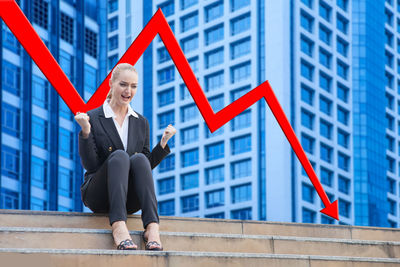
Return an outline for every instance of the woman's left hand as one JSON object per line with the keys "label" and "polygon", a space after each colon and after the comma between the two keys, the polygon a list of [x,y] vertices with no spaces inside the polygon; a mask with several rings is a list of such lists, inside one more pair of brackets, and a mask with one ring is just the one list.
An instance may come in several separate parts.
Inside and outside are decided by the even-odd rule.
{"label": "woman's left hand", "polygon": [[165,130],[162,137],[161,142],[161,146],[164,148],[169,139],[172,138],[173,134],[174,136],[176,132],[176,130],[170,123]]}

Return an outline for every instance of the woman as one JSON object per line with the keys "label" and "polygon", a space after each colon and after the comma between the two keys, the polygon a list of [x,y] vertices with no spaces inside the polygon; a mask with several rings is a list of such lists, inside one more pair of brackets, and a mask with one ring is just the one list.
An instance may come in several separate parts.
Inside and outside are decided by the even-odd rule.
{"label": "woman", "polygon": [[170,152],[167,142],[176,132],[175,128],[171,125],[166,128],[160,141],[150,153],[149,146],[149,124],[146,118],[135,112],[129,105],[137,90],[138,74],[131,64],[121,63],[114,68],[109,82],[110,91],[103,105],[86,113],[77,113],[75,119],[81,127],[79,134],[79,152],[82,164],[86,170],[84,182],[81,187],[82,199],[85,205],[94,212],[108,213],[114,241],[118,249],[137,249],[137,245],[133,243],[126,225],[127,215],[142,210],[141,216],[144,228],[143,237],[146,243],[146,250],[162,250],[159,232],[159,220],[153,180],[151,170],[158,165],[165,156]]}

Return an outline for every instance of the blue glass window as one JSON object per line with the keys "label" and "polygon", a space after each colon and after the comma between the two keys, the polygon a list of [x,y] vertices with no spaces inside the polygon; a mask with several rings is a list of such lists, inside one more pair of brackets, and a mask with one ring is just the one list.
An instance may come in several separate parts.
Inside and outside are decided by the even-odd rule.
{"label": "blue glass window", "polygon": [[331,30],[330,30],[324,26],[320,24],[319,29],[319,39],[323,42],[329,45],[330,45],[331,39]]}
{"label": "blue glass window", "polygon": [[44,80],[35,75],[32,75],[32,102],[36,105],[43,108],[47,108],[48,102],[48,83]]}
{"label": "blue glass window", "polygon": [[181,153],[181,165],[182,167],[186,167],[198,164],[199,162],[199,150],[197,149],[193,149],[191,150],[185,151]]}
{"label": "blue glass window", "polygon": [[170,82],[175,80],[175,67],[173,66],[169,66],[171,67],[168,67],[158,71],[158,85],[162,85]]}
{"label": "blue glass window", "polygon": [[172,200],[167,200],[158,202],[158,204],[159,214],[163,216],[170,216],[175,214],[175,204],[174,199],[170,199]]}
{"label": "blue glass window", "polygon": [[223,16],[224,9],[223,5],[223,1],[219,1],[219,2],[214,3],[205,7],[205,22],[209,22],[215,19],[219,18]]}
{"label": "blue glass window", "polygon": [[320,107],[320,111],[328,115],[331,115],[332,107],[332,101],[322,96],[320,96],[320,102],[319,100]]}
{"label": "blue glass window", "polygon": [[348,148],[349,144],[349,133],[347,133],[342,130],[338,129],[338,144],[346,148]]}
{"label": "blue glass window", "polygon": [[232,91],[231,92],[231,96],[232,102],[235,101],[247,93],[251,90],[251,87],[249,86],[244,86],[246,87],[242,87],[238,89],[236,89]]}
{"label": "blue glass window", "polygon": [[216,190],[208,192],[205,193],[206,207],[207,208],[211,208],[216,207],[223,206],[225,201],[224,200],[224,189],[219,189],[221,190]]}
{"label": "blue glass window", "polygon": [[306,103],[312,106],[313,105],[314,97],[314,90],[307,86],[303,84],[301,84],[301,100]]}
{"label": "blue glass window", "polygon": [[40,210],[38,211],[46,210],[47,208],[47,201],[40,199],[39,199],[35,197],[31,197],[31,210]]}
{"label": "blue glass window", "polygon": [[224,108],[224,98],[223,94],[221,94],[216,96],[215,96],[209,99],[208,100],[210,104],[210,105],[214,112],[217,112]]}
{"label": "blue glass window", "polygon": [[301,2],[305,4],[307,7],[312,8],[312,6],[313,0],[301,0]]}
{"label": "blue glass window", "polygon": [[231,187],[231,200],[233,204],[247,201],[251,200],[252,197],[251,188],[252,190],[251,185],[250,183],[246,184]]}
{"label": "blue glass window", "polygon": [[194,28],[198,26],[198,11],[191,13],[181,18],[181,22],[180,24],[181,28],[181,32],[185,32]]}
{"label": "blue glass window", "polygon": [[111,32],[118,29],[118,16],[117,16],[110,18],[108,21],[108,31]]}
{"label": "blue glass window", "polygon": [[110,51],[118,48],[118,35],[114,35],[116,36],[113,36],[109,38],[108,39],[108,50]]}
{"label": "blue glass window", "polygon": [[350,216],[350,210],[351,204],[349,202],[342,199],[339,199],[339,215],[342,216],[349,218]]}
{"label": "blue glass window", "polygon": [[340,61],[338,61],[337,64],[337,74],[344,79],[347,80],[348,76],[348,70],[349,66],[344,63]]}
{"label": "blue glass window", "polygon": [[221,135],[224,133],[224,126],[223,126],[217,130],[212,133],[211,132],[205,122],[204,124],[205,136],[206,138],[210,138]]}
{"label": "blue glass window", "polygon": [[194,211],[197,211],[199,208],[199,197],[197,193],[196,195],[192,195],[183,197],[181,197],[181,201],[182,213]]}
{"label": "blue glass window", "polygon": [[342,10],[347,11],[347,8],[348,0],[337,0],[337,4]]}
{"label": "blue glass window", "polygon": [[118,8],[118,0],[108,0],[108,12],[110,13],[116,11]]}
{"label": "blue glass window", "polygon": [[348,28],[348,20],[342,16],[338,14],[337,17],[337,29],[344,33],[345,34],[347,34]]}
{"label": "blue glass window", "polygon": [[231,35],[235,35],[241,33],[250,29],[250,13],[248,13],[246,14],[241,16],[233,19],[231,21]]}
{"label": "blue glass window", "polygon": [[59,194],[63,196],[68,198],[72,198],[73,194],[73,172],[63,167],[60,167],[58,168],[59,172],[59,183],[58,188]]}
{"label": "blue glass window", "polygon": [[386,158],[388,169],[387,170],[392,173],[395,173],[395,160],[392,158],[388,156]]}
{"label": "blue glass window", "polygon": [[20,92],[20,68],[12,64],[5,60],[3,60],[2,63],[2,87],[4,90],[9,92],[15,95],[19,96]]}
{"label": "blue glass window", "polygon": [[391,52],[385,51],[385,53],[386,65],[390,67],[391,68],[393,68],[393,54],[389,53]]}
{"label": "blue glass window", "polygon": [[332,137],[332,128],[333,128],[332,124],[326,121],[321,119],[320,122],[320,135],[326,137],[327,139],[331,139]]}
{"label": "blue glass window", "polygon": [[243,208],[245,209],[232,210],[231,213],[231,219],[248,220],[252,220],[252,209],[250,208]]}
{"label": "blue glass window", "polygon": [[175,191],[175,178],[173,177],[167,177],[169,178],[164,178],[157,181],[158,185],[158,194],[161,195],[165,194],[172,193]]}
{"label": "blue glass window", "polygon": [[231,163],[231,178],[234,179],[251,176],[252,173],[251,168],[251,159],[244,159],[246,160],[242,160],[234,162]]}
{"label": "blue glass window", "polygon": [[394,149],[394,138],[388,135],[386,135],[386,149],[391,150],[389,151],[395,152]]}
{"label": "blue glass window", "polygon": [[181,4],[181,10],[185,9],[197,4],[198,2],[198,0],[180,0]]}
{"label": "blue glass window", "polygon": [[338,181],[338,187],[339,191],[345,194],[349,194],[350,190],[350,181],[349,179],[342,176],[339,176]]}
{"label": "blue glass window", "polygon": [[345,57],[347,57],[348,52],[348,48],[349,44],[347,42],[340,38],[337,38],[337,52],[344,56]]}
{"label": "blue glass window", "polygon": [[118,60],[118,54],[114,54],[116,55],[113,55],[109,57],[108,58],[108,68],[111,69],[117,64]]}
{"label": "blue glass window", "polygon": [[68,78],[69,78],[71,82],[74,82],[73,71],[73,57],[68,53],[63,50],[60,49],[59,58],[59,62],[60,66]]}
{"label": "blue glass window", "polygon": [[330,92],[331,90],[331,84],[332,78],[328,75],[326,73],[320,72],[319,75],[319,84],[320,88],[324,89],[325,91]]}
{"label": "blue glass window", "polygon": [[314,68],[311,64],[307,62],[302,60],[301,63],[301,75],[305,78],[311,81],[313,80],[313,74]]}
{"label": "blue glass window", "polygon": [[242,80],[247,79],[251,76],[251,66],[250,62],[245,62],[247,63],[242,63],[242,64],[231,67],[231,83],[236,83]]}
{"label": "blue glass window", "polygon": [[85,64],[84,67],[84,85],[85,91],[90,92],[88,93],[92,94],[96,91],[97,83],[97,70],[87,64]]}
{"label": "blue glass window", "polygon": [[47,131],[48,125],[47,121],[44,120],[36,116],[32,116],[32,144],[42,148],[47,149],[48,136]]}
{"label": "blue glass window", "polygon": [[331,187],[332,186],[333,178],[333,172],[325,168],[321,167],[320,171],[321,181],[323,184]]}
{"label": "blue glass window", "polygon": [[158,63],[161,63],[171,60],[171,58],[166,48],[164,47],[162,47],[157,50]]}
{"label": "blue glass window", "polygon": [[199,187],[199,173],[197,172],[193,172],[189,173],[181,175],[181,190],[185,190]]}
{"label": "blue glass window", "polygon": [[18,180],[20,169],[20,161],[19,151],[5,145],[1,145],[1,171],[2,175]]}
{"label": "blue glass window", "polygon": [[386,84],[387,87],[391,89],[393,89],[393,75],[387,72],[385,72]]}
{"label": "blue glass window", "polygon": [[319,15],[327,21],[329,22],[331,19],[331,7],[327,4],[324,2],[320,1],[319,8]]}
{"label": "blue glass window", "polygon": [[205,148],[206,157],[206,161],[209,161],[219,159],[224,157],[224,141],[216,143],[209,145],[208,144]]}
{"label": "blue glass window", "polygon": [[386,44],[391,47],[393,47],[393,34],[387,30],[385,30]]}
{"label": "blue glass window", "polygon": [[222,40],[224,39],[224,26],[225,25],[221,24],[206,30],[205,31],[205,45],[209,45]]}
{"label": "blue glass window", "polygon": [[182,49],[185,54],[195,50],[198,49],[198,34],[197,34],[190,36],[182,40],[181,41],[181,45]]}
{"label": "blue glass window", "polygon": [[339,83],[337,85],[337,97],[344,102],[348,103],[348,95],[349,89],[343,85]]}
{"label": "blue glass window", "polygon": [[160,7],[165,17],[167,17],[174,14],[175,9],[174,0],[170,0],[162,3],[158,6],[159,9]]}
{"label": "blue glass window", "polygon": [[224,51],[223,47],[221,47],[209,52],[205,53],[205,68],[209,68],[222,64],[224,61]]}
{"label": "blue glass window", "polygon": [[300,19],[300,23],[302,27],[303,28],[309,32],[312,33],[313,29],[313,24],[314,18],[313,20],[312,16],[307,13],[303,11],[301,13]]}
{"label": "blue glass window", "polygon": [[199,114],[199,111],[196,105],[197,104],[189,104],[191,105],[187,105],[181,108],[181,122],[184,122],[192,120],[198,118]]}
{"label": "blue glass window", "polygon": [[334,224],[334,220],[332,218],[322,215],[321,218],[321,224]]}
{"label": "blue glass window", "polygon": [[313,130],[314,116],[315,115],[303,109],[301,111],[301,124],[305,127],[310,128],[308,129]]}
{"label": "blue glass window", "polygon": [[250,54],[251,48],[250,38],[245,38],[231,44],[230,46],[231,50],[231,59],[235,59],[245,55]]}
{"label": "blue glass window", "polygon": [[224,212],[220,212],[220,213],[207,214],[206,213],[205,218],[211,218],[220,219],[224,219],[225,217]]}
{"label": "blue glass window", "polygon": [[303,208],[302,211],[302,222],[305,223],[315,223],[316,212],[313,211],[305,208]]}
{"label": "blue glass window", "polygon": [[158,92],[158,103],[159,107],[161,107],[174,103],[175,93],[174,87],[167,89],[160,92]]}
{"label": "blue glass window", "polygon": [[5,24],[6,23],[2,23],[3,26],[2,31],[3,43],[4,47],[17,54],[21,53],[20,52],[20,45],[18,41],[14,35]]}
{"label": "blue glass window", "polygon": [[195,126],[187,128],[181,130],[181,144],[183,145],[191,143],[198,141],[199,135],[199,128],[198,126]]}
{"label": "blue glass window", "polygon": [[18,192],[16,192],[9,190],[5,188],[1,188],[0,195],[0,207],[3,209],[19,209],[19,199]]}
{"label": "blue glass window", "polygon": [[205,171],[205,183],[206,185],[218,183],[224,181],[224,166],[222,165],[214,167],[210,168],[207,168]]}
{"label": "blue glass window", "polygon": [[233,12],[242,8],[250,5],[250,0],[230,0],[231,4],[231,11]]}
{"label": "blue glass window", "polygon": [[187,99],[191,97],[190,93],[188,89],[185,84],[181,84],[180,87],[181,96],[181,100]]}
{"label": "blue glass window", "polygon": [[74,145],[73,138],[73,133],[65,129],[60,127],[59,130],[59,154],[64,157],[67,158],[72,159],[73,157],[73,143]]}
{"label": "blue glass window", "polygon": [[350,160],[349,156],[348,156],[344,154],[339,152],[338,155],[338,167],[343,170],[347,171],[349,170]]}
{"label": "blue glass window", "polygon": [[251,110],[249,110],[241,113],[235,117],[233,119],[231,122],[231,127],[232,131],[243,129],[251,126]]}
{"label": "blue glass window", "polygon": [[331,59],[332,55],[327,51],[324,49],[320,48],[319,53],[319,63],[323,65],[324,66],[329,69],[331,66]]}
{"label": "blue glass window", "polygon": [[34,186],[44,189],[47,189],[47,162],[42,159],[32,156],[31,161],[31,185]]}
{"label": "blue glass window", "polygon": [[338,121],[346,125],[348,125],[349,113],[348,111],[343,108],[339,107],[338,106],[337,113]]}
{"label": "blue glass window", "polygon": [[223,87],[224,83],[224,72],[222,71],[218,71],[220,72],[213,73],[209,75],[205,76],[205,82],[206,92],[212,91],[220,88]]}
{"label": "blue glass window", "polygon": [[20,111],[19,109],[4,102],[2,104],[2,112],[1,116],[2,126],[2,132],[18,138],[20,135]]}
{"label": "blue glass window", "polygon": [[158,115],[159,126],[159,130],[160,129],[167,127],[170,124],[174,124],[175,122],[174,110],[171,110]]}
{"label": "blue glass window", "polygon": [[231,141],[231,147],[232,155],[234,155],[251,151],[251,135],[246,135],[235,138],[234,137]]}
{"label": "blue glass window", "polygon": [[314,203],[314,191],[313,187],[304,183],[302,183],[302,199],[310,203]]}
{"label": "blue glass window", "polygon": [[194,57],[189,59],[188,58],[188,62],[193,72],[196,73],[199,69],[199,57]]}
{"label": "blue glass window", "polygon": [[172,154],[164,158],[160,163],[159,172],[165,172],[176,169],[175,168],[175,156],[176,155]]}
{"label": "blue glass window", "polygon": [[386,114],[386,120],[387,128],[393,131],[394,131],[394,118],[388,114]]}
{"label": "blue glass window", "polygon": [[314,154],[314,147],[315,139],[307,135],[303,134],[301,136],[301,144],[305,152],[307,152],[311,154]]}
{"label": "blue glass window", "polygon": [[308,56],[312,57],[313,55],[313,49],[314,45],[313,41],[312,41],[308,38],[303,35],[301,35],[301,42],[300,47],[301,45],[301,51],[308,55]]}
{"label": "blue glass window", "polygon": [[332,163],[332,154],[333,149],[327,145],[321,143],[320,146],[320,158],[325,161],[329,163]]}

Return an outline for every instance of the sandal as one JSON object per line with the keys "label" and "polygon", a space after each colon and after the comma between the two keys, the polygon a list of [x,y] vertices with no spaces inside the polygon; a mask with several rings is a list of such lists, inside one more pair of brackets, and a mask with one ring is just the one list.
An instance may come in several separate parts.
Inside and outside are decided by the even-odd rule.
{"label": "sandal", "polygon": [[133,239],[127,239],[122,241],[121,241],[119,245],[117,246],[117,250],[134,250],[138,249],[134,247],[127,247],[130,246],[134,245],[133,241],[131,240]]}
{"label": "sandal", "polygon": [[[162,251],[163,249],[163,247],[156,241],[152,241],[148,242],[147,238],[145,238],[145,231],[142,232],[142,237],[145,243],[145,250]],[[151,245],[156,245],[159,247],[150,248]]]}

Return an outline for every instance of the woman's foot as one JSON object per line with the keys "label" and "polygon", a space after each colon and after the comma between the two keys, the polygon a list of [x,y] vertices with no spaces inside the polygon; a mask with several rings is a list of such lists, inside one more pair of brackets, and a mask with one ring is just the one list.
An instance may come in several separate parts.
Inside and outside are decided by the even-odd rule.
{"label": "woman's foot", "polygon": [[125,221],[117,221],[112,224],[112,232],[114,240],[115,245],[117,246],[121,244],[121,242],[123,243],[125,249],[137,249],[137,245],[132,242],[122,242],[122,241],[127,240],[131,240],[131,237],[127,228]]}
{"label": "woman's foot", "polygon": [[149,244],[147,248],[149,250],[153,250],[162,249],[162,247],[159,232],[159,227],[158,223],[153,222],[148,224],[145,231],[143,235],[145,243],[148,244]]}

